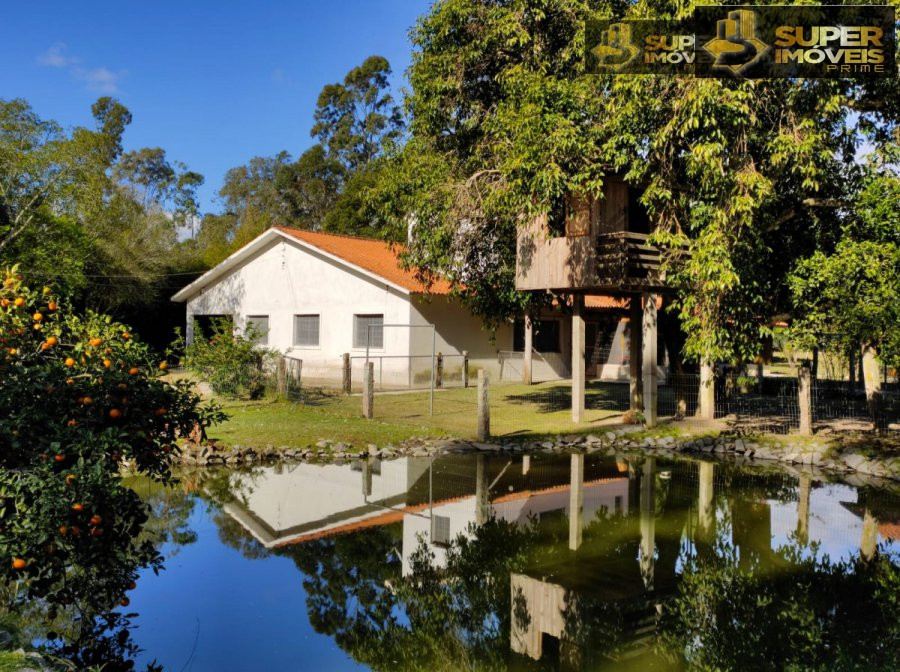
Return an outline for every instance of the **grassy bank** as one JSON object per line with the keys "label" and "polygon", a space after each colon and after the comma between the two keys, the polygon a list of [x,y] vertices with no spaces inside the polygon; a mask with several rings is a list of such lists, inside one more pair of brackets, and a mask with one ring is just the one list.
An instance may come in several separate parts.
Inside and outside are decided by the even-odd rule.
{"label": "grassy bank", "polygon": [[[474,438],[476,419],[476,389],[443,389],[434,393],[434,414],[429,414],[429,392],[377,394],[375,402],[375,420],[361,418],[361,398],[329,392],[310,392],[304,403],[271,400],[223,402],[231,419],[210,431],[210,437],[230,445],[259,446],[307,446],[323,438],[350,443],[357,447],[370,443],[382,445],[414,437],[451,436],[470,439]],[[613,404],[608,386],[589,387],[586,394],[587,408],[584,422],[577,424],[571,421],[569,388],[566,383],[554,382],[528,386],[520,384],[494,384],[491,389],[491,423],[493,436],[523,438],[592,431],[621,419],[621,411],[609,410]]]}

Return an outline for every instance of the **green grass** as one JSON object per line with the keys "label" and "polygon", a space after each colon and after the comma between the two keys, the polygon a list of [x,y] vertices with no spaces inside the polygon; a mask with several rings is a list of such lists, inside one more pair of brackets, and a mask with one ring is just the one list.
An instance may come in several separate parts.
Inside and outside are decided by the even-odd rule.
{"label": "green grass", "polygon": [[[256,446],[307,446],[323,438],[352,443],[356,448],[372,443],[380,446],[417,436],[474,438],[477,405],[476,388],[437,390],[434,396],[434,415],[429,415],[429,392],[377,394],[375,401],[375,419],[370,421],[361,418],[361,397],[331,393],[311,393],[307,403],[266,400],[256,402],[231,401],[223,403],[231,419],[210,431],[210,437],[231,445]],[[589,384],[586,394],[585,421],[579,424],[571,422],[569,385],[567,381],[530,385],[504,383],[491,385],[491,428],[493,437],[534,438],[558,434],[590,432],[621,419],[621,411],[614,409],[617,397],[627,393],[627,386],[612,386],[608,384]]]}
{"label": "green grass", "polygon": [[0,651],[0,672],[15,672],[24,666],[26,662],[25,658],[21,655],[11,651]]}

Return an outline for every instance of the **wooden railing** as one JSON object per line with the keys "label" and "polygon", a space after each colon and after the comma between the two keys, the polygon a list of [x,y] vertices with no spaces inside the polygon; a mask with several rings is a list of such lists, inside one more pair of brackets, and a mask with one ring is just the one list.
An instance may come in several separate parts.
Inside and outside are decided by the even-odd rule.
{"label": "wooden railing", "polygon": [[631,232],[616,232],[599,235],[597,241],[596,272],[599,278],[635,284],[657,283],[665,281],[664,274],[661,270],[662,260],[661,248],[648,243],[649,235]]}

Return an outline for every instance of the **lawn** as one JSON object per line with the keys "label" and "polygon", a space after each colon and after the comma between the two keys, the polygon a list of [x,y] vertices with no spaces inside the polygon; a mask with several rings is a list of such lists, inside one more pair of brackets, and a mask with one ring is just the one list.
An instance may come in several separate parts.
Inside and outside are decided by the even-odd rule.
{"label": "lawn", "polygon": [[[351,443],[358,448],[370,442],[379,446],[417,436],[474,438],[476,418],[476,388],[437,390],[434,396],[434,415],[429,414],[429,392],[387,393],[375,395],[375,420],[361,418],[361,399],[359,395],[347,396],[331,392],[310,393],[305,403],[270,400],[223,402],[231,418],[210,432],[210,437],[232,445],[258,446],[270,444],[277,446],[303,446],[315,444],[321,438]],[[603,425],[618,421],[627,405],[628,385],[589,384],[586,394],[585,422],[576,424],[571,421],[569,383],[556,381],[528,386],[515,383],[494,384],[491,388],[491,417],[492,435],[500,437],[536,437],[562,433],[587,432]]]}

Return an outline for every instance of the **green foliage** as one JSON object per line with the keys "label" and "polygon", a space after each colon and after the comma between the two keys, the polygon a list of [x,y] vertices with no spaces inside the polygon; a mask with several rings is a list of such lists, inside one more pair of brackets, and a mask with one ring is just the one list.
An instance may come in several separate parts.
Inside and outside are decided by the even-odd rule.
{"label": "green foliage", "polygon": [[216,393],[235,398],[245,393],[251,399],[259,399],[265,391],[265,377],[266,367],[271,364],[272,352],[257,345],[261,334],[253,324],[249,322],[242,334],[236,332],[231,319],[224,318],[213,321],[210,335],[203,334],[198,324],[194,324],[194,338],[191,344],[185,346],[180,336],[174,345],[175,349],[184,352],[184,365],[207,379]]}

